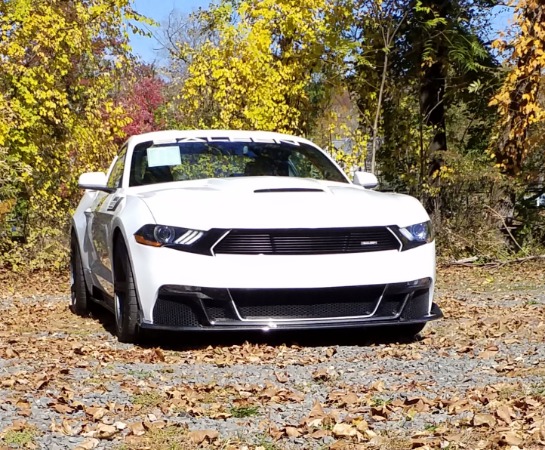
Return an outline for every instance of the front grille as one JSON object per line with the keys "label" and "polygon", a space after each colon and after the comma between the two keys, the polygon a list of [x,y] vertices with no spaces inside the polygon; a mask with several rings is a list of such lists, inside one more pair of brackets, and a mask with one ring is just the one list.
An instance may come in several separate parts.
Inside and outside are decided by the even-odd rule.
{"label": "front grille", "polygon": [[295,255],[353,253],[373,252],[391,250],[399,250],[400,244],[393,234],[385,227],[367,227],[363,228],[323,229],[252,230],[233,230],[213,248],[215,254],[263,254],[270,255],[274,254]]}
{"label": "front grille", "polygon": [[[371,315],[375,309],[378,301],[384,290],[384,286],[375,287],[347,287],[312,289],[230,289],[235,306],[243,319],[257,320],[262,319],[298,319],[343,317]],[[398,311],[402,304],[400,298],[396,305]],[[393,315],[390,311],[389,316]]]}

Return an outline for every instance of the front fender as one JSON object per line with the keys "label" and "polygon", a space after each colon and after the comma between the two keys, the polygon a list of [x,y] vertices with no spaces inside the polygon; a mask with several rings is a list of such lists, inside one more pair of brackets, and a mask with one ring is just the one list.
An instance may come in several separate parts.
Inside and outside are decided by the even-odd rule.
{"label": "front fender", "polygon": [[[118,213],[112,220],[111,231],[110,235],[112,240],[109,247],[110,253],[110,261],[114,262],[115,242],[116,236],[121,235],[126,245],[129,255],[128,255],[132,266],[134,269],[134,263],[131,249],[133,245],[138,245],[133,237],[134,233],[140,229],[144,224],[155,224],[156,221],[151,211],[144,201],[137,197],[127,196]],[[112,266],[115,272],[115,268],[113,264]]]}

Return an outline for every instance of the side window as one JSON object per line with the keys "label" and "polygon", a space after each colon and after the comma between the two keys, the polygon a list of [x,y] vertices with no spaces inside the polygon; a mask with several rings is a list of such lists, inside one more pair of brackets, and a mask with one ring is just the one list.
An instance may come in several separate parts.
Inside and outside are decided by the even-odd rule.
{"label": "side window", "polygon": [[107,187],[118,188],[122,185],[121,184],[122,178],[124,170],[125,162],[125,157],[127,148],[125,146],[121,151],[112,169],[109,177],[107,183]]}

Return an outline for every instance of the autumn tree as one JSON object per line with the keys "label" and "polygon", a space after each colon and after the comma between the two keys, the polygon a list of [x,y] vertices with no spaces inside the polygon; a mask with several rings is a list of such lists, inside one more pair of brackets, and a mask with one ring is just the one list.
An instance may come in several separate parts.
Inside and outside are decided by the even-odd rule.
{"label": "autumn tree", "polygon": [[125,117],[130,120],[123,128],[123,139],[127,136],[153,131],[157,131],[163,127],[164,118],[161,109],[164,105],[165,100],[164,96],[165,82],[160,76],[153,65],[138,63],[135,67],[130,76],[125,80],[121,89],[119,103],[125,113]]}
{"label": "autumn tree", "polygon": [[[484,31],[487,27],[488,5],[483,3],[479,10],[467,2],[410,2],[392,0],[374,5],[369,1],[359,2],[363,12],[357,25],[362,28],[359,39],[359,52],[366,55],[373,64],[360,64],[355,67],[352,84],[362,110],[374,110],[376,114],[370,128],[382,139],[377,162],[381,172],[390,181],[410,188],[416,194],[430,192],[430,183],[440,176],[441,160],[446,157],[448,132],[455,133],[454,128],[448,129],[451,106],[455,111],[460,103],[481,99],[479,114],[485,115],[486,98],[482,94],[490,90],[488,80],[493,79],[494,61],[484,42]],[[477,85],[482,89],[477,97],[468,91]],[[466,142],[476,130],[471,129],[464,138]]]}
{"label": "autumn tree", "polygon": [[12,199],[2,198],[2,205],[11,204],[10,210],[2,217],[14,219],[16,223],[26,222],[26,245],[22,248],[13,245],[4,234],[2,262],[14,265],[23,263],[31,267],[64,263],[66,228],[71,208],[79,194],[76,184],[78,174],[89,169],[104,169],[115,152],[114,140],[126,124],[121,106],[112,97],[117,79],[129,67],[126,19],[140,19],[131,9],[129,0],[90,0],[83,3],[58,0],[14,0],[0,2],[0,143],[3,156],[12,168],[8,189],[3,189],[1,194],[8,192]]}
{"label": "autumn tree", "polygon": [[290,0],[246,0],[234,2],[225,0],[209,12],[209,22],[216,32],[215,39],[209,39],[195,52],[188,49],[179,56],[183,59],[192,61],[187,70],[189,75],[181,94],[189,115],[199,119],[196,125],[217,128],[249,128],[304,133],[308,130],[312,109],[312,87],[323,80],[326,66],[332,68],[343,60],[343,53],[339,44],[341,37],[339,30],[348,27],[346,10],[342,3],[326,0],[308,0],[297,2]]}
{"label": "autumn tree", "polygon": [[495,151],[496,161],[506,173],[512,176],[519,175],[526,157],[536,146],[544,142],[543,135],[530,134],[534,127],[545,120],[545,109],[542,98],[543,94],[545,61],[545,2],[541,0],[520,0],[515,4],[514,25],[519,33],[499,39],[494,44],[499,50],[508,55],[508,73],[501,89],[489,104],[497,106],[500,117],[499,125],[500,129]]}

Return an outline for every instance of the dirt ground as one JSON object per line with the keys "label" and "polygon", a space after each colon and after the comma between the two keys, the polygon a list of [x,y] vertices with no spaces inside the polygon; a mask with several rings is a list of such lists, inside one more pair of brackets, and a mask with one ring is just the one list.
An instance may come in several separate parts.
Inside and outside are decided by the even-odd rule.
{"label": "dirt ground", "polygon": [[118,343],[112,333],[112,318],[104,313],[82,319],[69,312],[68,278],[62,274],[33,274],[22,278],[0,271],[1,294],[0,357],[0,448],[89,449],[93,448],[132,449],[181,449],[204,448],[233,449],[453,449],[545,449],[545,272],[541,260],[488,267],[444,267],[439,269],[436,298],[446,318],[428,325],[419,338],[405,343],[373,332],[322,334],[240,335],[215,335],[205,339],[184,335],[153,336],[143,347]]}

